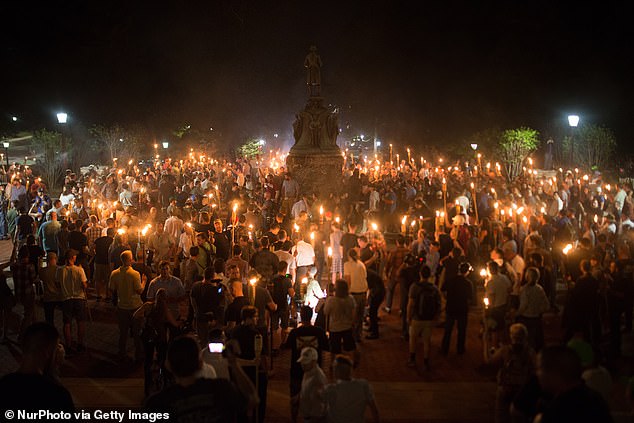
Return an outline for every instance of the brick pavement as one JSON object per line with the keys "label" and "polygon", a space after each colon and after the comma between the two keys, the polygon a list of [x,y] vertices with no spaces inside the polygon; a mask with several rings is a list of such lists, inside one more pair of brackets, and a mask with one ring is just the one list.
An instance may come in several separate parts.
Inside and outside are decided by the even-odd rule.
{"label": "brick pavement", "polygon": [[[488,421],[494,396],[494,370],[481,365],[479,331],[479,310],[473,310],[470,315],[470,324],[467,343],[468,353],[461,357],[451,353],[447,359],[439,355],[436,347],[433,352],[431,373],[420,369],[413,370],[406,367],[407,345],[400,337],[400,319],[396,311],[391,315],[381,314],[381,339],[371,341],[365,340],[360,346],[363,357],[355,376],[367,379],[372,383],[384,421],[404,422],[409,421]],[[143,399],[142,368],[133,364],[123,365],[115,362],[118,334],[112,306],[90,300],[92,322],[87,323],[87,337],[88,353],[72,357],[66,360],[61,370],[62,381],[72,392],[78,407],[119,408],[128,408],[140,405]],[[288,400],[288,374],[290,355],[289,350],[282,350],[279,356],[274,359],[274,371],[269,386],[269,422],[287,421],[289,413]],[[15,342],[0,346],[0,374],[4,374],[16,368],[20,354],[19,345]],[[442,329],[434,329],[433,344],[439,346]],[[331,359],[327,356],[324,365],[327,375],[331,377],[330,367]],[[61,312],[56,314],[56,326],[61,329]],[[16,323],[20,310],[18,305],[15,317]],[[37,317],[44,318],[41,308]],[[129,346],[132,355],[132,342]],[[11,337],[15,341],[15,333]]]}
{"label": "brick pavement", "polygon": [[[495,388],[495,369],[482,365],[481,344],[479,337],[481,310],[475,308],[470,313],[467,340],[467,354],[458,357],[453,348],[448,357],[441,356],[438,351],[443,330],[439,328],[433,330],[432,370],[427,372],[419,365],[416,370],[405,366],[408,357],[407,344],[400,336],[400,318],[396,309],[389,315],[381,312],[381,338],[377,340],[365,340],[360,346],[362,360],[354,376],[367,379],[371,382],[384,421],[403,422],[411,421],[468,422],[486,422],[491,420]],[[139,406],[143,399],[142,367],[133,365],[122,365],[116,362],[118,331],[112,306],[90,300],[92,321],[87,324],[87,337],[88,353],[68,358],[61,370],[62,381],[71,391],[78,407],[97,408],[127,408]],[[282,350],[274,360],[274,373],[270,379],[268,401],[268,422],[289,421],[288,377],[290,354],[289,350]],[[21,353],[16,341],[0,347],[0,376],[16,368]],[[330,357],[326,357],[324,367],[331,378]],[[61,329],[61,312],[56,314],[56,326]],[[556,322],[548,333],[557,333]],[[43,311],[38,309],[38,318],[43,320]],[[19,306],[13,322],[17,323]],[[129,341],[130,356],[133,347]],[[394,303],[398,304],[398,293]],[[15,333],[10,336],[15,341]]]}

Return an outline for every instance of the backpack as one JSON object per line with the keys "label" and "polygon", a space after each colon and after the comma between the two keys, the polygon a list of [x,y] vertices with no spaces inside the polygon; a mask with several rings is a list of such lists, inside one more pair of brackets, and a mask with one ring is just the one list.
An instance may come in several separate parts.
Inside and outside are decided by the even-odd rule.
{"label": "backpack", "polygon": [[471,238],[471,234],[467,226],[465,225],[461,225],[458,231],[457,240],[461,247],[462,247],[463,251],[467,251],[469,242]]}
{"label": "backpack", "polygon": [[437,315],[439,311],[439,295],[437,289],[433,285],[426,283],[420,284],[421,290],[417,300],[417,313],[419,318],[424,321],[433,320]]}
{"label": "backpack", "polygon": [[158,311],[155,305],[153,305],[151,310],[146,317],[145,324],[141,331],[140,336],[141,341],[146,344],[152,344],[157,342],[159,338],[158,328],[155,327],[153,323],[156,318]]}
{"label": "backpack", "polygon": [[288,305],[287,300],[288,291],[286,288],[284,283],[288,278],[284,276],[278,275],[273,278],[272,298],[275,303],[279,309],[286,309]]}
{"label": "backpack", "polygon": [[529,348],[523,348],[520,352],[511,347],[510,355],[498,373],[498,386],[508,389],[516,389],[524,385],[529,379],[533,370],[530,361]]}

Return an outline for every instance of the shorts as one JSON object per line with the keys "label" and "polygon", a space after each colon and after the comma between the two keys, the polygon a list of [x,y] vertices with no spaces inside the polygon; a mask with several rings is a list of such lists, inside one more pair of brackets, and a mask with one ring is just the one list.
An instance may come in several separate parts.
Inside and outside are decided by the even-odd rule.
{"label": "shorts", "polygon": [[337,354],[341,353],[342,350],[341,345],[343,342],[343,351],[354,351],[356,347],[355,341],[353,335],[352,329],[339,332],[330,332],[330,340],[329,338],[332,353]]}
{"label": "shorts", "polygon": [[69,299],[62,302],[63,321],[65,323],[70,323],[73,318],[78,322],[84,322],[87,318],[87,304],[86,300],[82,299]]}
{"label": "shorts", "polygon": [[331,273],[333,274],[340,273],[338,274],[343,275],[343,259],[340,257],[334,257],[332,258],[332,262]]}
{"label": "shorts", "polygon": [[93,281],[95,281],[104,282],[102,281],[108,282],[111,273],[109,264],[95,264],[95,267],[93,277]]}
{"label": "shorts", "polygon": [[[417,345],[418,339],[420,336],[423,340],[424,345],[429,345],[431,340],[433,324],[433,321],[429,320],[419,320],[413,319],[410,324],[408,331],[409,339],[409,353],[415,353]],[[427,357],[427,350],[425,357]]]}
{"label": "shorts", "polygon": [[285,330],[289,327],[289,313],[288,309],[281,310],[279,309],[271,313],[271,324],[272,330],[276,330],[280,327]]}

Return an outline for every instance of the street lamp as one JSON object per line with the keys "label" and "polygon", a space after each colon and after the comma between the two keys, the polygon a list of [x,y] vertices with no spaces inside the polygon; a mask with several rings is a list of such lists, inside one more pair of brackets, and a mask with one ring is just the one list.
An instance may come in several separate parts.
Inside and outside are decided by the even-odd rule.
{"label": "street lamp", "polygon": [[475,143],[471,143],[473,144],[470,144],[470,147],[475,151],[477,150],[478,146],[479,145]]}
{"label": "street lamp", "polygon": [[570,160],[571,166],[573,162],[574,164],[574,129],[578,126],[580,119],[581,118],[577,115],[568,115],[568,122],[570,127],[573,128],[572,131],[570,143]]}
{"label": "street lamp", "polygon": [[17,122],[18,121],[18,117],[16,116],[12,116],[12,120],[13,122]]}
{"label": "street lamp", "polygon": [[162,142],[162,146],[164,149],[168,149],[169,145],[169,142]]}
{"label": "street lamp", "polygon": [[8,154],[9,142],[4,142],[2,143],[5,150],[6,163],[7,169],[8,171],[9,165],[9,158]]}
{"label": "street lamp", "polygon": [[57,119],[59,124],[66,124],[68,120],[68,114],[64,112],[60,112],[56,114]]}

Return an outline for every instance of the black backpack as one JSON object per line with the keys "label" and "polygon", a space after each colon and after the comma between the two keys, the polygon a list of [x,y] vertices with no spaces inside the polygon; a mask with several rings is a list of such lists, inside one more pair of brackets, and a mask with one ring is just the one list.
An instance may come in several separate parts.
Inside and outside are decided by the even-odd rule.
{"label": "black backpack", "polygon": [[284,309],[288,306],[287,299],[288,291],[284,283],[288,278],[285,276],[277,275],[272,280],[273,284],[272,291],[272,298],[278,307],[278,309]]}
{"label": "black backpack", "polygon": [[436,317],[440,310],[439,307],[439,295],[435,286],[428,283],[420,283],[421,290],[417,302],[417,313],[419,318],[424,321],[432,320]]}

